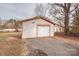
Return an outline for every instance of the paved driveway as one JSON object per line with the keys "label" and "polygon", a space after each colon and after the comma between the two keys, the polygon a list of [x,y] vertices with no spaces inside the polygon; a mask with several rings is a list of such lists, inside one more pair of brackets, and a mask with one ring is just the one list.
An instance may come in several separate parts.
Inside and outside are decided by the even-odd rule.
{"label": "paved driveway", "polygon": [[26,41],[26,46],[28,49],[29,50],[33,50],[37,49],[41,50],[45,53],[50,56],[64,56],[65,55],[66,56],[75,55],[73,56],[78,55],[79,55],[79,50],[78,52],[79,48],[78,47],[67,44],[65,42],[58,40],[57,40],[53,38],[39,38],[35,39],[28,39],[24,40]]}

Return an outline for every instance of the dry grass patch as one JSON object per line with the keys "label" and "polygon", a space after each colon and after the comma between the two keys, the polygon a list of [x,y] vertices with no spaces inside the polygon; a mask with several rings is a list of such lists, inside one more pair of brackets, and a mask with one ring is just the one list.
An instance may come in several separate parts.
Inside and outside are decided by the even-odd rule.
{"label": "dry grass patch", "polygon": [[15,32],[13,33],[0,33],[0,55],[3,56],[18,56],[22,55],[22,54],[24,50],[24,42],[21,40],[19,35],[21,34]]}
{"label": "dry grass patch", "polygon": [[5,56],[9,55],[16,56],[14,55],[18,56],[16,55],[22,55],[23,49],[23,42],[20,40],[12,40],[10,41],[4,41],[0,42],[0,55],[7,55]]}
{"label": "dry grass patch", "polygon": [[79,37],[67,36],[62,35],[64,36],[59,35],[61,36],[54,36],[54,38],[56,38],[58,40],[62,40],[67,43],[70,44],[76,45],[79,46]]}
{"label": "dry grass patch", "polygon": [[0,38],[2,38],[13,37],[21,38],[21,33],[19,32],[0,32]]}

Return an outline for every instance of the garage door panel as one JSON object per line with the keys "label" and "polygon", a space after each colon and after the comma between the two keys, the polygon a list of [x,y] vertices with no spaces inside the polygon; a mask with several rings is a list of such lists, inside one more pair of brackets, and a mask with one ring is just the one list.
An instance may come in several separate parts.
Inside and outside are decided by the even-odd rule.
{"label": "garage door panel", "polygon": [[38,26],[38,37],[49,36],[49,26]]}

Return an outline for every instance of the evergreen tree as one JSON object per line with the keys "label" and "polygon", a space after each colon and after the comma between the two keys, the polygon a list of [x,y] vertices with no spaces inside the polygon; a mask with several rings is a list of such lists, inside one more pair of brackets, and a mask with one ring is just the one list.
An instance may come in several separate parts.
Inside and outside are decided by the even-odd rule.
{"label": "evergreen tree", "polygon": [[78,8],[75,12],[74,16],[73,25],[72,32],[77,33],[79,33],[79,10]]}

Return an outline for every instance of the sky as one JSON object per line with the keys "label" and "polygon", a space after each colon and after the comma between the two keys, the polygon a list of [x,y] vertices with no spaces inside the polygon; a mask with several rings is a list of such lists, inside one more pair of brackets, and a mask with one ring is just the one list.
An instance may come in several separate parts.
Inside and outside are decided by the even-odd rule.
{"label": "sky", "polygon": [[36,4],[32,3],[0,3],[0,18],[6,20],[11,18],[18,19],[22,19],[29,18],[33,16],[35,16],[34,10],[36,6]]}

